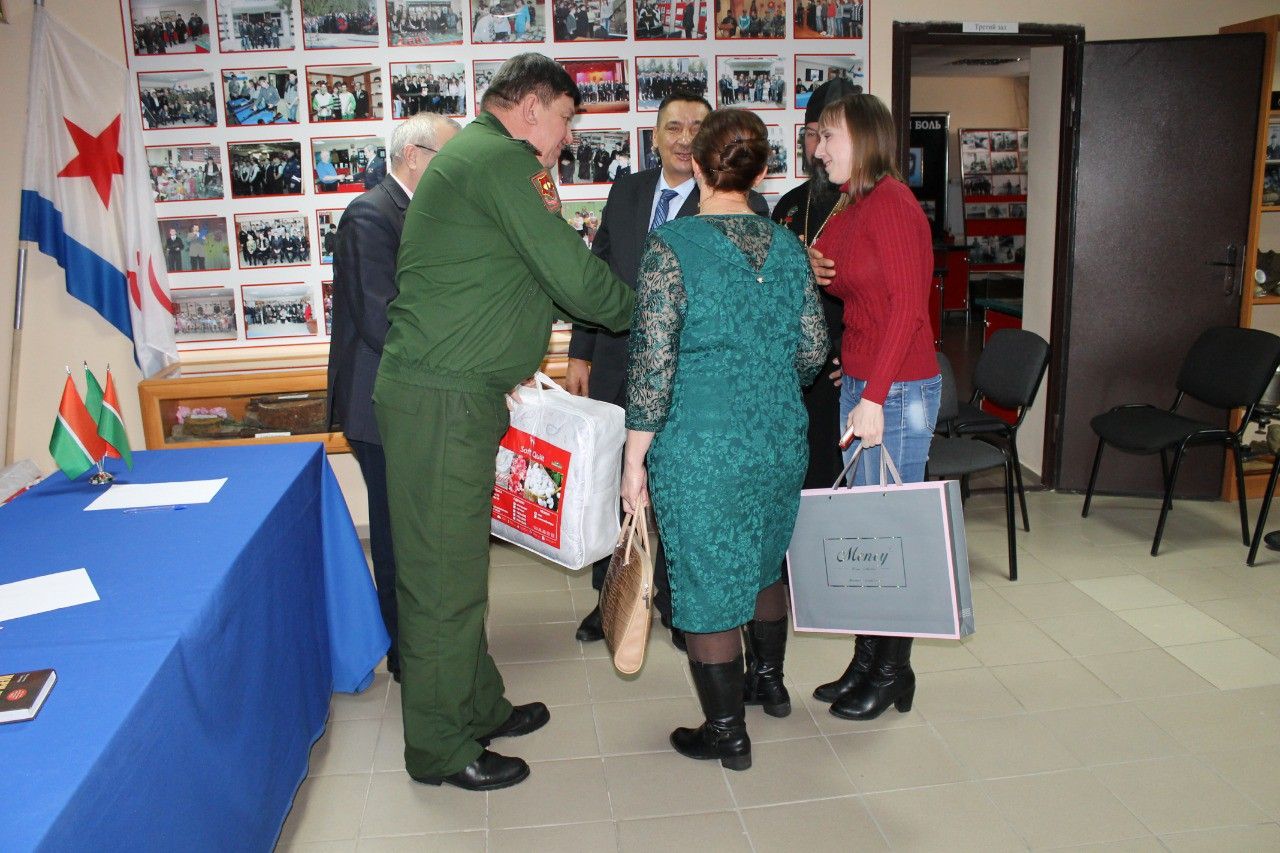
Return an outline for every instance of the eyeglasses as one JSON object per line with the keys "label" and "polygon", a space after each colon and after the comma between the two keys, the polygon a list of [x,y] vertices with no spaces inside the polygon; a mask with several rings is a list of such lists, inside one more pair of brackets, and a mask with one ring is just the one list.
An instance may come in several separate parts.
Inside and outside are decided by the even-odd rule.
{"label": "eyeglasses", "polygon": [[439,153],[439,149],[431,147],[416,143],[409,143],[413,146],[423,150],[435,153]]}

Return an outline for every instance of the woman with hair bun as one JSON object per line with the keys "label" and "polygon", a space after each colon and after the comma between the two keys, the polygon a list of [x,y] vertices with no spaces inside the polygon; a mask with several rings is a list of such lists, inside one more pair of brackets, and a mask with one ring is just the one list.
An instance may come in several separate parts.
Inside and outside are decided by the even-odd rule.
{"label": "woman with hair bun", "polygon": [[[805,250],[786,229],[749,210],[747,193],[764,177],[769,151],[765,125],[751,112],[729,108],[708,114],[692,144],[693,169],[700,191],[699,215],[672,220],[651,231],[644,251],[631,330],[622,498],[629,511],[640,511],[652,497],[669,569],[674,625],[685,632],[691,672],[705,719],[698,728],[677,728],[669,737],[676,751],[695,759],[719,759],[725,768],[744,771],[752,764],[743,703],[760,704],[774,717],[789,714],[791,704],[783,683],[787,607],[780,566],[794,527],[807,461],[807,416],[800,393],[825,360],[829,340]],[[743,626],[752,657],[749,673],[743,659]]]}
{"label": "woman with hair bun", "polygon": [[[842,196],[814,245],[818,252],[836,264],[829,292],[844,301],[844,331],[841,347],[841,427],[860,439],[845,450],[846,464],[858,443],[866,448],[855,476],[856,485],[872,485],[882,446],[892,457],[904,483],[923,481],[942,388],[927,309],[933,264],[931,228],[918,202],[896,168],[896,127],[888,108],[877,97],[857,93],[827,104],[819,120],[819,138],[815,153],[833,183],[840,185]],[[916,680],[910,665],[911,637],[857,636],[853,658],[843,676],[814,690],[816,699],[832,703],[830,713],[846,719],[871,720],[893,705],[902,713],[911,710]]]}

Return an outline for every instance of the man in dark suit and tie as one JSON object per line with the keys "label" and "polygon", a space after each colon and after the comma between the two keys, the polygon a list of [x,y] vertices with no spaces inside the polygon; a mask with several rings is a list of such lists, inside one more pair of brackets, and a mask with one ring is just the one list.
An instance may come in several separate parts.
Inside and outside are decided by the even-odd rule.
{"label": "man in dark suit and tie", "polygon": [[[661,102],[652,144],[660,159],[659,167],[620,177],[611,187],[592,249],[595,254],[608,262],[614,274],[635,289],[643,250],[648,233],[669,219],[698,213],[699,191],[693,178],[691,144],[711,106],[699,93],[674,91]],[[566,385],[569,392],[625,407],[629,333],[614,334],[604,330],[575,326],[571,337]],[[660,552],[655,563],[656,604],[664,626],[671,628],[671,614],[665,562]],[[598,605],[581,623],[575,636],[582,642],[602,640],[601,617]],[[600,589],[608,563],[607,557],[593,567],[593,588]],[[751,208],[763,217],[768,215],[767,203],[757,192],[750,193]],[[684,649],[683,634],[672,627],[672,642]]]}
{"label": "man in dark suit and tie", "polygon": [[392,643],[386,658],[388,669],[399,682],[395,573],[385,472],[385,457],[372,406],[372,393],[388,328],[387,307],[397,294],[396,265],[405,213],[418,182],[436,152],[460,129],[456,121],[425,112],[398,125],[392,136],[389,152],[392,167],[382,182],[352,200],[341,217],[333,251],[333,311],[328,373],[329,429],[341,428],[359,465],[367,488],[371,554],[380,607]]}

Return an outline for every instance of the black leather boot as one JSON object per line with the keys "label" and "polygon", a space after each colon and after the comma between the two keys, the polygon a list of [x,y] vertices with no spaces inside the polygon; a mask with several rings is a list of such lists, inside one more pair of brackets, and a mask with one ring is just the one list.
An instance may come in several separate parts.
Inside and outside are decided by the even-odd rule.
{"label": "black leather boot", "polygon": [[766,714],[775,717],[787,717],[791,711],[790,699],[783,680],[783,666],[787,636],[787,622],[785,618],[773,621],[754,620],[743,626],[744,641],[747,657],[744,690],[744,703],[750,705],[762,705]]}
{"label": "black leather boot", "polygon": [[857,635],[855,639],[854,655],[843,675],[835,681],[820,685],[815,689],[813,694],[816,699],[829,703],[836,701],[857,687],[866,680],[871,671],[875,657],[877,642],[882,638],[872,635]]}
{"label": "black leather boot", "polygon": [[751,765],[750,740],[746,730],[743,698],[744,658],[740,655],[730,662],[708,664],[690,660],[690,669],[705,718],[704,723],[696,729],[676,728],[670,735],[670,743],[681,755],[700,760],[719,759],[723,767],[734,770],[747,770]]}
{"label": "black leather boot", "polygon": [[872,720],[879,716],[892,705],[902,714],[911,710],[915,688],[915,676],[910,666],[910,654],[913,638],[881,637],[877,640],[875,662],[871,674],[862,684],[835,702],[830,710],[833,715],[849,720]]}

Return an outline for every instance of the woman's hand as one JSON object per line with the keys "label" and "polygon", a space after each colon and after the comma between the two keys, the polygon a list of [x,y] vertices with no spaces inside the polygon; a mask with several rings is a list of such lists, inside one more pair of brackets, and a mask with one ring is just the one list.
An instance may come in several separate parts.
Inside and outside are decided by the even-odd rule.
{"label": "woman's hand", "polygon": [[827,258],[823,254],[813,247],[808,247],[807,252],[812,270],[819,286],[827,286],[831,284],[835,276],[835,261]]}
{"label": "woman's hand", "polygon": [[847,428],[861,440],[862,446],[869,448],[881,445],[884,431],[884,423],[883,406],[863,398],[848,415]]}
{"label": "woman's hand", "polygon": [[828,375],[828,377],[836,388],[840,388],[842,385],[842,371],[840,368],[840,362],[839,358],[832,358],[832,364],[837,368]]}
{"label": "woman's hand", "polygon": [[634,513],[642,510],[649,505],[649,494],[647,484],[647,471],[643,465],[637,466],[624,466],[621,482],[621,494],[624,510],[629,513]]}

